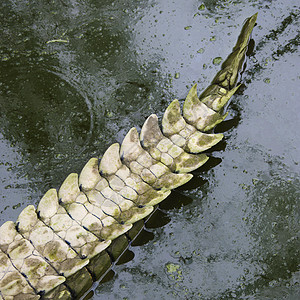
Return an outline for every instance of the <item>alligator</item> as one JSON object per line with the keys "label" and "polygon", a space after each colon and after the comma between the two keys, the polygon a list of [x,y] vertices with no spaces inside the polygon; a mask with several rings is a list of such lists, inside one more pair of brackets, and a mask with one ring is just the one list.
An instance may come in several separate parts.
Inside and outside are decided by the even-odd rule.
{"label": "alligator", "polygon": [[130,243],[142,230],[146,221],[157,208],[159,203],[168,197],[172,190],[187,183],[193,176],[190,172],[197,169],[207,162],[208,156],[203,153],[221,141],[224,134],[213,134],[213,128],[227,117],[225,109],[231,97],[239,88],[238,79],[243,68],[250,39],[257,17],[256,13],[245,21],[235,46],[208,87],[198,97],[196,83],[190,90],[181,108],[179,100],[175,99],[165,111],[160,125],[155,114],[149,116],[138,133],[137,128],[131,128],[120,145],[116,143],[111,145],[103,155],[100,161],[96,158],[91,158],[83,168],[80,174],[72,173],[67,177],[58,190],[52,188],[46,192],[36,208],[32,205],[27,206],[19,215],[16,222],[7,221],[0,228],[0,298],[5,300],[68,299],[79,299],[91,289],[93,282],[101,280],[113,264],[127,248]]}

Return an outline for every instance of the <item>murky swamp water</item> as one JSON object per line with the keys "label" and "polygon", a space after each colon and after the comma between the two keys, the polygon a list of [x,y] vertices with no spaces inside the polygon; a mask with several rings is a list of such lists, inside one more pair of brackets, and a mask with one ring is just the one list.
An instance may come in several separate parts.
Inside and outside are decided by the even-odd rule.
{"label": "murky swamp water", "polygon": [[255,46],[242,77],[243,86],[233,98],[228,119],[217,131],[225,133],[226,138],[211,154],[211,161],[208,166],[196,171],[192,182],[174,192],[161,206],[162,213],[148,228],[149,243],[129,249],[134,253],[134,260],[114,267],[115,276],[95,289],[93,299],[300,299],[299,244],[300,149],[299,130],[300,126],[299,19],[299,4],[297,0],[279,1],[213,1],[178,0],[136,1],[70,1],[66,0],[44,1],[16,1],[2,0],[0,6],[0,223],[10,220],[15,221],[23,208],[30,204],[37,204],[42,195],[51,187],[58,187],[70,172],[79,172],[90,157],[101,156],[110,144],[121,141],[131,126],[140,127],[148,115],[155,112],[161,117],[168,104],[175,98],[184,99],[193,83],[197,82],[199,92],[207,86],[234,45],[244,19],[259,11],[258,21],[253,34]]}

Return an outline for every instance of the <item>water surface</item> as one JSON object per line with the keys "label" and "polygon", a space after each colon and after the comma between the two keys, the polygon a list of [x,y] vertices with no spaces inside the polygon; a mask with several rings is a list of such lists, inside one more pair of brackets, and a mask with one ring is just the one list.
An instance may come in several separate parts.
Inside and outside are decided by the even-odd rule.
{"label": "water surface", "polygon": [[241,79],[243,86],[232,99],[228,120],[216,130],[225,133],[226,138],[211,154],[212,158],[208,166],[196,171],[192,182],[174,192],[161,206],[161,215],[147,228],[153,239],[143,246],[131,247],[135,259],[114,267],[115,276],[111,280],[96,287],[92,299],[300,299],[299,248],[299,156],[299,110],[300,79],[299,66],[299,5],[297,0],[279,1],[179,1],[175,0],[139,1],[15,1],[3,0],[0,6],[0,223],[10,220],[15,221],[23,208],[30,204],[36,205],[43,194],[51,187],[57,188],[70,172],[79,172],[90,157],[101,156],[110,144],[121,141],[131,126],[141,127],[148,114],[157,113],[160,117],[173,98],[184,99],[193,83],[197,82],[199,91],[206,87],[220,68],[217,62],[225,59],[232,49],[245,18],[259,11],[257,26],[253,33],[255,45]]}

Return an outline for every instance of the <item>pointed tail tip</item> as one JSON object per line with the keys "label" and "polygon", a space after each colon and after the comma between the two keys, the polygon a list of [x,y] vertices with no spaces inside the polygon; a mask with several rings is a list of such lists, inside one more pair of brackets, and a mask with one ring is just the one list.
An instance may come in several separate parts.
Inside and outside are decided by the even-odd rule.
{"label": "pointed tail tip", "polygon": [[254,25],[257,19],[258,13],[257,11],[256,13],[252,15],[249,19],[249,22],[254,23]]}
{"label": "pointed tail tip", "polygon": [[246,38],[248,41],[249,36],[251,33],[256,23],[258,12],[255,13],[255,14],[245,20],[242,30],[241,34],[247,36],[248,34],[248,37]]}

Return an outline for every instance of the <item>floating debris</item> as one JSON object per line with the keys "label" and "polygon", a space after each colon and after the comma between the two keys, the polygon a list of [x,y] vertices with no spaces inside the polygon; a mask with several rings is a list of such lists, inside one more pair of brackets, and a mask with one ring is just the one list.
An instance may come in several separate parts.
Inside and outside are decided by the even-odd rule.
{"label": "floating debris", "polygon": [[215,65],[219,65],[222,61],[223,60],[222,57],[217,57],[213,59],[213,64]]}
{"label": "floating debris", "polygon": [[59,39],[52,39],[54,40],[50,40],[46,42],[46,44],[55,43],[69,43],[69,40]]}

